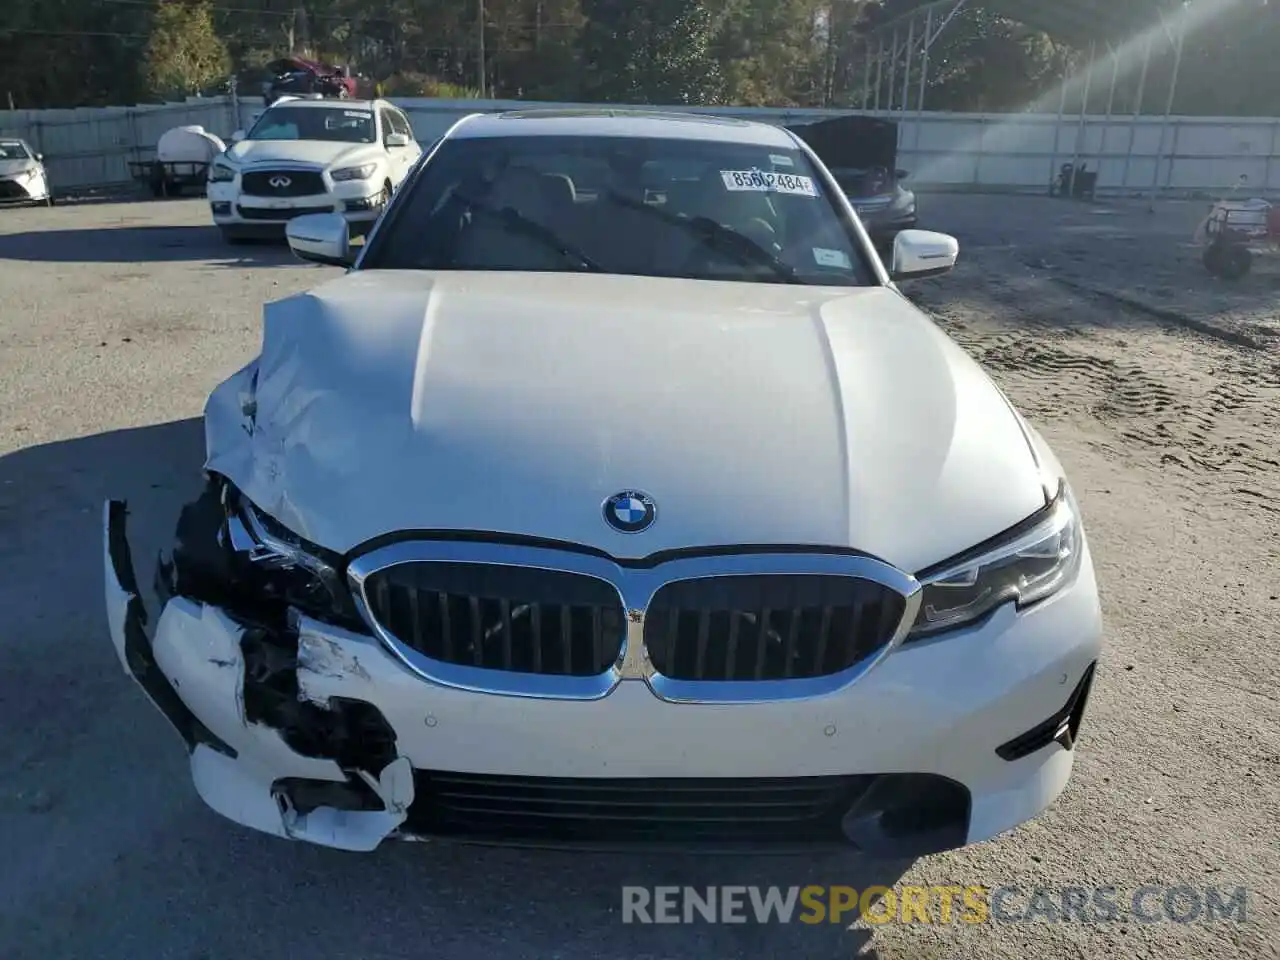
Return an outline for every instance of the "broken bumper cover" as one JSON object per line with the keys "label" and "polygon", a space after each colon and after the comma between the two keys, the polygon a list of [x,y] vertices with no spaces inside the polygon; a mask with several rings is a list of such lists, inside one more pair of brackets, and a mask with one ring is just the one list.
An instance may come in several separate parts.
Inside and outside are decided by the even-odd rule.
{"label": "broken bumper cover", "polygon": [[[1101,637],[1090,565],[1076,586],[1030,614],[996,613],[976,634],[900,649],[853,687],[831,697],[736,706],[663,703],[641,681],[626,681],[601,701],[512,698],[433,685],[408,671],[374,638],[290,611],[287,623],[257,626],[235,611],[180,594],[167,597],[149,637],[125,537],[125,506],[113,501],[105,506],[106,598],[112,639],[123,664],[188,745],[195,788],[210,807],[234,821],[271,834],[349,850],[371,850],[385,838],[445,837],[482,842],[608,847],[627,841],[697,843],[723,850],[790,849],[841,841],[875,857],[915,857],[989,838],[1037,815],[1060,794],[1069,777],[1084,698],[1076,695],[1096,658]],[[1010,760],[997,752],[1013,738],[1031,736]],[[1064,703],[1072,716],[1071,737],[1056,736]]]}
{"label": "broken bumper cover", "polygon": [[[106,607],[112,641],[123,665],[182,738],[189,752],[193,781],[200,796],[211,808],[232,820],[268,833],[354,851],[369,851],[401,826],[414,795],[410,761],[394,755],[375,718],[364,757],[379,767],[371,772],[349,756],[350,729],[370,720],[369,710],[328,701],[323,677],[296,666],[297,679],[314,681],[298,695],[321,698],[327,714],[316,725],[329,740],[299,750],[287,743],[282,732],[256,720],[244,686],[257,665],[246,662],[246,651],[253,651],[251,631],[218,608],[180,596],[168,599],[150,638],[126,536],[126,506],[120,501],[108,501],[104,509]],[[316,660],[323,672],[323,655]]]}

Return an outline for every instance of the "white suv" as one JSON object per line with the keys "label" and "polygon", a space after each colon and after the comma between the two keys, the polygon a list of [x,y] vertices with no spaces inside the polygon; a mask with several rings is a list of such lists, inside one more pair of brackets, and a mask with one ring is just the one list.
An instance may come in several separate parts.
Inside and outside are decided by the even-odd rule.
{"label": "white suv", "polygon": [[406,115],[387,101],[345,101],[291,99],[279,101],[261,114],[248,133],[236,132],[233,145],[211,164],[207,194],[214,222],[231,243],[255,236],[282,236],[286,222],[296,216],[314,213],[342,213],[356,231],[370,229],[396,188],[422,154]]}

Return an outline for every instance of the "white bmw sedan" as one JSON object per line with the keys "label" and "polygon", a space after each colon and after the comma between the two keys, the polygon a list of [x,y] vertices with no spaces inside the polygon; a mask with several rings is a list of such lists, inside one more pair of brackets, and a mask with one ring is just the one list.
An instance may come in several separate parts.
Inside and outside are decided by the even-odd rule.
{"label": "white bmw sedan", "polygon": [[289,98],[280,100],[261,114],[248,132],[236,131],[233,145],[210,163],[206,192],[213,221],[228,242],[263,236],[280,237],[291,218],[323,212],[341,214],[357,231],[370,229],[422,153],[406,116],[389,102]]}
{"label": "white bmw sedan", "polygon": [[[671,842],[723,849],[782,849],[827,842],[890,858],[921,856],[994,836],[1042,812],[1066,786],[1102,638],[1098,591],[1078,508],[1058,460],[977,365],[899,292],[895,283],[947,271],[958,253],[952,237],[911,230],[900,233],[887,271],[834,179],[795,135],[773,126],[678,115],[538,111],[469,117],[456,124],[404,183],[348,273],[266,307],[261,354],[214,391],[205,410],[207,488],[184,512],[157,581],[159,617],[148,618],[132,566],[123,501],[104,505],[106,605],[119,660],[183,737],[197,791],[220,814],[269,834],[359,851],[393,837],[562,845]],[[304,259],[349,263],[346,220],[335,214],[293,220],[289,240]]]}

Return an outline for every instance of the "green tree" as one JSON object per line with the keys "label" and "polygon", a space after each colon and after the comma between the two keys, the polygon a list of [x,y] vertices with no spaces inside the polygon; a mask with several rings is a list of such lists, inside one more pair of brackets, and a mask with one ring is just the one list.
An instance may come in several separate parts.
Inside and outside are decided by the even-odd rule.
{"label": "green tree", "polygon": [[719,10],[711,4],[697,0],[651,0],[642,4],[631,0],[583,0],[582,7],[586,20],[581,43],[583,75],[582,92],[589,100],[619,103],[715,104],[722,101],[725,87],[720,62],[712,50],[719,23]]}
{"label": "green tree", "polygon": [[726,75],[727,100],[745,105],[814,106],[824,103],[823,80],[829,20],[826,0],[729,0],[716,41],[716,51]]}
{"label": "green tree", "polygon": [[146,85],[153,94],[166,97],[187,95],[212,85],[228,75],[232,65],[227,49],[215,30],[211,6],[204,0],[191,4],[175,0],[162,0],[155,13],[143,63]]}

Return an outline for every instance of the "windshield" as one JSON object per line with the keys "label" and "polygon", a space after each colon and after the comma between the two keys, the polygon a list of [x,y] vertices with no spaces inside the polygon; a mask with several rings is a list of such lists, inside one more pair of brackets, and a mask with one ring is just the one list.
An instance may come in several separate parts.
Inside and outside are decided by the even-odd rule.
{"label": "windshield", "polygon": [[301,107],[284,105],[273,107],[264,112],[247,135],[248,140],[312,140],[357,143],[373,143],[377,137],[373,113],[369,109]]}
{"label": "windshield", "polygon": [[18,160],[31,158],[29,152],[23,143],[15,141],[0,141],[0,161],[7,160]]}
{"label": "windshield", "polygon": [[397,210],[375,237],[361,264],[363,269],[470,270],[595,272],[718,280],[865,286],[875,281],[844,211],[833,203],[806,154],[797,149],[699,140],[622,137],[519,136],[506,138],[468,138],[446,141],[417,177]]}

